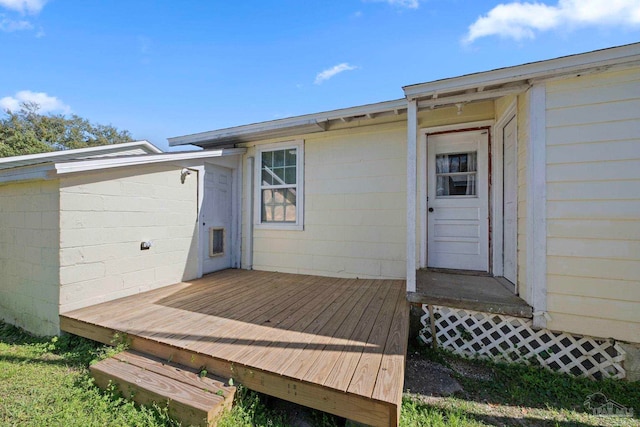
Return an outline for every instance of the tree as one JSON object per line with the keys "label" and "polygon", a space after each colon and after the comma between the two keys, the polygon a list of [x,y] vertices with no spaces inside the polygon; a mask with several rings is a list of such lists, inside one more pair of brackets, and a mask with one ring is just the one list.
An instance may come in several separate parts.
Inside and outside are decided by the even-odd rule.
{"label": "tree", "polygon": [[44,115],[39,113],[39,107],[36,103],[24,102],[18,111],[5,110],[5,116],[0,119],[0,157],[4,157],[80,148],[128,142],[133,140],[130,133],[126,130],[122,131],[110,125],[93,124],[89,121],[76,115],[67,116],[50,114]]}

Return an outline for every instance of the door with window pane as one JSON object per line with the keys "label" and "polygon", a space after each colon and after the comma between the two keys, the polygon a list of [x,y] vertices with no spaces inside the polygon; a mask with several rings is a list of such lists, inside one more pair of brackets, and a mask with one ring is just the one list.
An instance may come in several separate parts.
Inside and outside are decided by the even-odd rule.
{"label": "door with window pane", "polygon": [[488,166],[487,162],[488,130],[479,130],[432,135],[427,136],[427,262],[429,267],[455,269],[488,271]]}

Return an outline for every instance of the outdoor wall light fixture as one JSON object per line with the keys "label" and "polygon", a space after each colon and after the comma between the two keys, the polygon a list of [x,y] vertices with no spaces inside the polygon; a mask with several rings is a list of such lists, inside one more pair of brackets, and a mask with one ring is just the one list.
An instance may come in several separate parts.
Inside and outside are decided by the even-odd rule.
{"label": "outdoor wall light fixture", "polygon": [[140,250],[148,250],[150,249],[152,245],[152,241],[144,241],[140,243]]}
{"label": "outdoor wall light fixture", "polygon": [[189,176],[191,173],[191,171],[186,168],[183,168],[181,171],[181,183],[184,184],[187,176]]}

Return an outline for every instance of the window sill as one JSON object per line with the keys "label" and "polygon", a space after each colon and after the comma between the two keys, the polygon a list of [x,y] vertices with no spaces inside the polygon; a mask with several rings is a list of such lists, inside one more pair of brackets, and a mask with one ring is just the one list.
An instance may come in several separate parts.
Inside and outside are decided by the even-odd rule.
{"label": "window sill", "polygon": [[273,223],[259,223],[254,225],[254,229],[259,230],[278,230],[299,231],[305,230],[302,224],[295,224]]}

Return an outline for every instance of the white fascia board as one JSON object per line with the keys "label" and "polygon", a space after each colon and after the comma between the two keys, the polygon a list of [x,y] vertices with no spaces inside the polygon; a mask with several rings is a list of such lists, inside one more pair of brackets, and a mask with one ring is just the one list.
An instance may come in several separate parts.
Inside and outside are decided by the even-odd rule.
{"label": "white fascia board", "polygon": [[212,144],[218,142],[234,142],[234,138],[239,140],[248,136],[255,140],[265,139],[271,136],[294,136],[303,133],[321,132],[326,130],[326,123],[330,121],[377,114],[388,112],[394,112],[407,109],[406,98],[396,100],[341,109],[263,122],[182,136],[168,138],[170,146],[190,144]]}
{"label": "white fascia board", "polygon": [[556,77],[561,75],[617,65],[636,63],[640,62],[640,43],[628,45],[568,56],[549,60],[541,61],[483,72],[402,87],[408,100],[437,96],[443,93],[466,90],[490,86],[506,84],[512,82]]}
{"label": "white fascia board", "polygon": [[172,153],[153,154],[147,155],[133,156],[96,159],[55,163],[54,168],[57,175],[80,172],[106,169],[130,166],[138,166],[142,165],[184,161],[195,160],[202,160],[210,158],[238,155],[244,154],[247,150],[243,148],[209,150]]}
{"label": "white fascia board", "polygon": [[20,182],[38,180],[45,180],[54,178],[55,173],[54,164],[52,163],[45,163],[36,165],[0,170],[0,185],[16,182]]}
{"label": "white fascia board", "polygon": [[112,153],[116,156],[118,152],[129,150],[133,148],[140,148],[150,154],[158,154],[164,152],[146,140],[144,140],[125,143],[105,145],[78,149],[64,150],[26,155],[8,157],[4,158],[0,158],[0,169],[6,169],[14,167],[27,166],[33,164],[53,162],[62,157],[67,158],[78,158],[101,154],[108,154]]}

